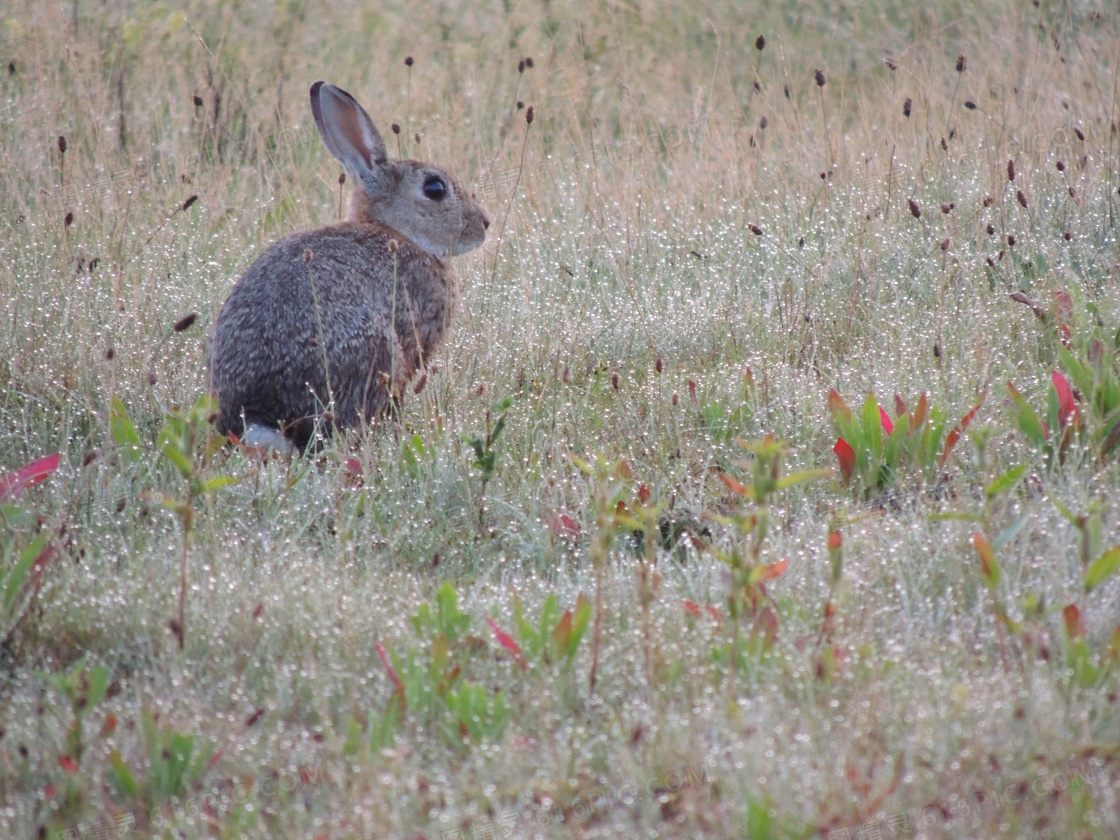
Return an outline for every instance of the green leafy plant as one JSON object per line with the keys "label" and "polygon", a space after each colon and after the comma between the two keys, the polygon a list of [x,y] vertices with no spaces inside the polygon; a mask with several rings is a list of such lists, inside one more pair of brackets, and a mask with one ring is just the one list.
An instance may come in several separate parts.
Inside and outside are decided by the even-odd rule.
{"label": "green leafy plant", "polygon": [[[732,529],[734,535],[731,551],[710,548],[730,569],[727,601],[730,639],[712,655],[718,663],[734,672],[742,669],[773,645],[778,633],[778,614],[769,603],[765,584],[780,577],[789,567],[788,558],[765,564],[763,557],[763,548],[771,526],[771,507],[777,493],[790,487],[828,477],[832,472],[819,469],[805,470],[785,476],[781,475],[783,461],[790,453],[788,445],[770,434],[759,440],[740,443],[753,457],[735,463],[750,474],[747,484],[726,473],[719,473],[718,477],[732,494],[733,508],[728,514],[708,514],[709,518]],[[744,636],[744,622],[751,625]]]}
{"label": "green leafy plant", "polygon": [[643,655],[648,679],[650,675],[649,620],[649,606],[656,594],[656,580],[653,564],[655,557],[655,536],[658,532],[657,507],[648,505],[648,490],[639,486],[635,492],[633,470],[624,458],[610,463],[599,456],[593,465],[569,453],[569,458],[592,482],[591,505],[595,514],[590,546],[590,556],[596,581],[592,638],[592,660],[589,680],[591,691],[595,690],[598,672],[602,614],[602,578],[610,552],[621,535],[639,536],[643,557],[639,564],[639,597],[646,629]]}
{"label": "green leafy plant", "polygon": [[463,439],[471,448],[475,454],[473,466],[481,472],[477,509],[480,535],[485,535],[485,497],[487,485],[496,473],[497,461],[496,445],[505,427],[507,415],[513,403],[512,397],[504,397],[486,411],[484,434],[464,435]]}
{"label": "green leafy plant", "polygon": [[469,634],[471,617],[459,609],[457,595],[452,584],[444,583],[437,592],[434,605],[422,604],[411,620],[414,630],[423,643],[423,653],[399,657],[390,653],[380,643],[375,647],[394,688],[384,714],[369,714],[364,740],[360,725],[352,718],[348,719],[345,749],[348,754],[357,754],[364,749],[372,754],[391,744],[407,712],[412,712],[424,723],[434,723],[455,743],[463,745],[478,741],[499,739],[509,716],[509,709],[503,690],[488,694],[484,688],[463,678],[464,669],[470,664],[471,654],[481,648],[478,640]]}
{"label": "green leafy plant", "polygon": [[884,408],[879,405],[873,394],[869,394],[858,414],[852,410],[835,390],[831,390],[828,399],[828,409],[839,437],[834,447],[844,483],[861,488],[865,497],[894,485],[905,468],[916,471],[928,482],[934,482],[946,463],[953,449],[978,412],[983,400],[948,431],[943,412],[930,404],[928,395],[922,394],[911,411],[897,394],[895,400],[896,416],[892,419]]}
{"label": "green leafy plant", "polygon": [[1012,383],[1008,382],[1013,420],[1031,444],[1043,452],[1049,464],[1064,462],[1074,440],[1086,444],[1099,462],[1111,457],[1120,445],[1120,330],[1111,336],[1105,335],[1102,316],[1095,304],[1087,303],[1084,308],[1088,317],[1079,319],[1073,298],[1065,290],[1055,290],[1048,308],[1021,293],[1012,294],[1011,298],[1030,307],[1044,327],[1065,375],[1053,369],[1044,414],[1038,413]]}
{"label": "green leafy plant", "polygon": [[[714,441],[730,441],[743,433],[750,423],[755,411],[755,384],[751,370],[748,366],[744,375],[741,388],[733,401],[727,404],[702,396],[698,397],[699,411],[703,426]],[[695,386],[690,382],[690,392],[695,392]]]}
{"label": "green leafy plant", "polygon": [[[215,396],[203,395],[190,409],[169,411],[157,438],[156,449],[161,459],[173,467],[183,483],[182,494],[174,495],[160,491],[148,491],[146,497],[159,503],[172,512],[180,522],[182,537],[180,557],[180,582],[177,618],[170,623],[181,650],[185,645],[189,555],[193,541],[196,511],[200,499],[240,480],[246,476],[212,475],[212,469],[229,438],[214,433],[211,423],[217,408]],[[140,438],[123,404],[115,400],[111,416],[111,433],[119,448],[130,458],[140,444]]]}
{"label": "green leafy plant", "polygon": [[60,757],[60,765],[75,767],[81,763],[84,751],[83,728],[84,718],[101,704],[105,697],[112,676],[107,668],[100,666],[88,668],[83,658],[63,673],[58,675],[40,672],[40,676],[60,692],[69,701],[70,721],[67,727],[64,751]]}
{"label": "green leafy plant", "polygon": [[150,708],[144,708],[141,713],[140,729],[145,757],[141,769],[136,773],[116,750],[110,751],[108,776],[118,793],[130,800],[143,802],[149,810],[174,798],[186,796],[200,786],[206,774],[221,757],[212,744],[202,742],[195,736],[175,731],[168,723],[160,724]]}
{"label": "green leafy plant", "polygon": [[[572,663],[588,625],[591,614],[591,602],[581,593],[578,597],[575,607],[560,614],[558,597],[551,592],[545,599],[535,625],[525,617],[520,600],[514,598],[514,619],[521,642],[518,652],[523,652],[523,658],[528,664],[537,663],[545,665],[562,664],[566,667]],[[497,624],[491,624],[493,629],[498,632]],[[509,644],[502,642],[508,649]]]}
{"label": "green leafy plant", "polygon": [[38,518],[12,503],[26,489],[46,480],[59,467],[60,455],[56,453],[36,460],[11,473],[0,476],[0,606],[0,646],[6,644],[28,611],[40,585],[42,572],[54,553],[49,532],[30,533],[38,527]]}

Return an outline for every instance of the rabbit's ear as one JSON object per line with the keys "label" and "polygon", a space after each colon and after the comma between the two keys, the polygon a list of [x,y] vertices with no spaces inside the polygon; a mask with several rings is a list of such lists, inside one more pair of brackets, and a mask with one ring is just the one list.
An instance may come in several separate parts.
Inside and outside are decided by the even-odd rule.
{"label": "rabbit's ear", "polygon": [[381,170],[388,162],[385,144],[370,117],[350,94],[332,85],[317,80],[310,89],[310,99],[314,119],[324,143],[335,157],[356,176]]}

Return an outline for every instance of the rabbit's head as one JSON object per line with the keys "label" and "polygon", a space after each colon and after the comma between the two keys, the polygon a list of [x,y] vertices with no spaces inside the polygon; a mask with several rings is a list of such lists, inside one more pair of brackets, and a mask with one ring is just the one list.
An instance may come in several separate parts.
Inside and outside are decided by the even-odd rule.
{"label": "rabbit's head", "polygon": [[313,116],[325,145],[343,165],[349,179],[355,184],[348,215],[348,220],[377,222],[393,229],[425,250],[440,258],[462,254],[482,244],[489,221],[485,212],[445,170],[432,164],[409,160],[393,161],[389,159],[383,139],[369,116],[348,92],[319,80],[309,89]]}

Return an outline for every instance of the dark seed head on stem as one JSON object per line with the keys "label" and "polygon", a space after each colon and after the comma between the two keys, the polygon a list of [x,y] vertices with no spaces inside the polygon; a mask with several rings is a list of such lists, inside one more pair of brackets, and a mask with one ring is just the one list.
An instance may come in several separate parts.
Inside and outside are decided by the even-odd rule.
{"label": "dark seed head on stem", "polygon": [[173,329],[176,332],[182,332],[190,328],[197,320],[198,316],[198,312],[192,312],[182,318],[174,324]]}
{"label": "dark seed head on stem", "polygon": [[67,140],[64,134],[57,137],[57,143],[60,154],[65,155],[68,147]]}
{"label": "dark seed head on stem", "polygon": [[908,199],[908,204],[911,214],[918,220],[921,216],[921,210],[917,202],[913,199]]}
{"label": "dark seed head on stem", "polygon": [[816,69],[814,72],[814,78],[817,86],[822,88],[826,85],[826,80],[823,71]]}
{"label": "dark seed head on stem", "polygon": [[1014,181],[1016,176],[1016,170],[1014,160],[1009,160],[1007,167],[1007,175],[1009,181]]}
{"label": "dark seed head on stem", "polygon": [[412,67],[414,63],[414,58],[410,55],[404,59],[404,63],[406,67]]}
{"label": "dark seed head on stem", "polygon": [[911,116],[912,106],[912,99],[908,97],[905,100],[903,104],[903,112],[904,116],[908,118]]}
{"label": "dark seed head on stem", "polygon": [[185,200],[181,206],[181,210],[184,211],[188,210],[198,199],[198,194],[193,194]]}
{"label": "dark seed head on stem", "polygon": [[755,42],[755,46],[757,50],[761,52],[764,48],[766,44],[766,40],[763,35],[759,35]]}
{"label": "dark seed head on stem", "polygon": [[964,54],[959,54],[956,63],[956,70],[958,73],[962,73],[966,70],[967,64],[967,60]]}
{"label": "dark seed head on stem", "polygon": [[975,110],[977,107],[974,102],[970,100],[966,100],[964,103],[964,107],[969,110]]}
{"label": "dark seed head on stem", "polygon": [[1027,197],[1023,191],[1019,190],[1017,193],[1017,199],[1019,203],[1024,209],[1028,209],[1028,201]]}
{"label": "dark seed head on stem", "polygon": [[528,125],[531,125],[535,117],[535,113],[534,106],[530,105],[526,110],[525,116],[525,120]]}
{"label": "dark seed head on stem", "polygon": [[74,220],[74,216],[73,212],[67,212],[64,218],[64,226],[68,228],[72,225]]}
{"label": "dark seed head on stem", "polygon": [[401,132],[401,126],[397,123],[391,123],[391,129],[394,135],[399,135]]}

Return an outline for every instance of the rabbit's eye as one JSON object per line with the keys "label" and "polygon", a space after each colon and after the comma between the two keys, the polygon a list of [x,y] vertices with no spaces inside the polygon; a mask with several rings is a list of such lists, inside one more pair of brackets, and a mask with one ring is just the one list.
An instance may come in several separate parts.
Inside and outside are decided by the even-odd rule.
{"label": "rabbit's eye", "polygon": [[447,195],[447,186],[441,178],[435,176],[431,176],[424,181],[423,190],[425,196],[432,200],[437,201],[441,200]]}

